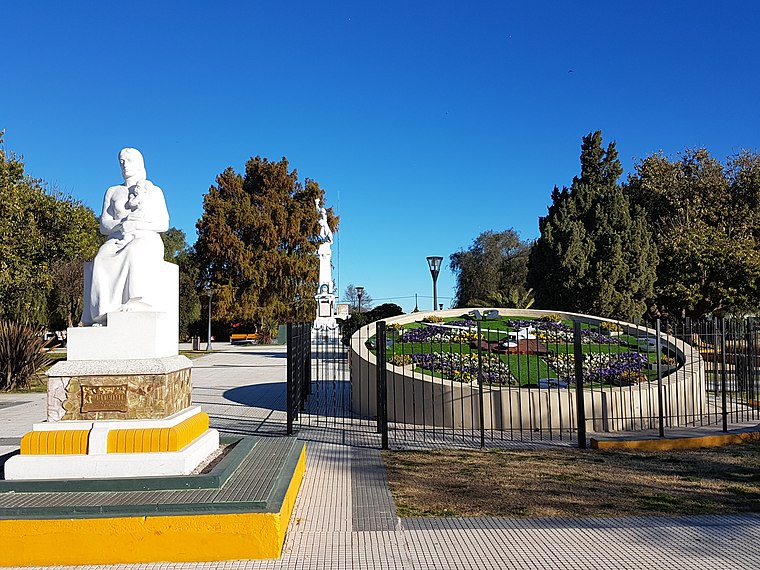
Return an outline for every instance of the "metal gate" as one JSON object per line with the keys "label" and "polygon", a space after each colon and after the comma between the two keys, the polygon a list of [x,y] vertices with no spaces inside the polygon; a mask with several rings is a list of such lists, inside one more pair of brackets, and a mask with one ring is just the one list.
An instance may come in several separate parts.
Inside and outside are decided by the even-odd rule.
{"label": "metal gate", "polygon": [[339,327],[314,326],[310,323],[288,324],[288,393],[287,400],[288,434],[297,433],[301,438],[354,445],[378,447],[380,443],[376,417],[364,416],[353,412],[351,373],[347,345]]}

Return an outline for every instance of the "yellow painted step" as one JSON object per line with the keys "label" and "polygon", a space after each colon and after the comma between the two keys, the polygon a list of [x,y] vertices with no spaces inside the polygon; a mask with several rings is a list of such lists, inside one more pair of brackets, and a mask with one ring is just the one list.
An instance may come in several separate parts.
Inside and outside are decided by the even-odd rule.
{"label": "yellow painted step", "polygon": [[52,431],[33,431],[26,434],[22,437],[20,451],[22,455],[74,454],[88,454],[88,448],[89,430],[56,430]]}
{"label": "yellow painted step", "polygon": [[207,413],[201,412],[171,428],[143,428],[111,430],[108,434],[108,442],[107,449],[108,453],[134,453],[179,451],[209,429],[209,418]]}

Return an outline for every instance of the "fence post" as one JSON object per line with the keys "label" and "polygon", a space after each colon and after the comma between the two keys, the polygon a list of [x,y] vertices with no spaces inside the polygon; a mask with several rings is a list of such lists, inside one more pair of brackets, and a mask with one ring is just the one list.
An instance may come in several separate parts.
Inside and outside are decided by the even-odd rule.
{"label": "fence post", "polygon": [[[724,432],[728,432],[728,419],[727,396],[727,388],[726,353],[726,329],[725,316],[720,321],[721,366],[722,418],[722,429]],[[716,326],[718,321],[716,319]]]}
{"label": "fence post", "polygon": [[295,348],[295,344],[293,341],[293,323],[287,323],[287,369],[286,392],[287,426],[287,435],[292,435],[293,431],[293,388],[294,379],[293,352]]}
{"label": "fence post", "polygon": [[658,408],[659,430],[659,437],[665,438],[664,427],[664,423],[665,419],[664,414],[664,399],[662,379],[661,352],[661,322],[659,318],[656,321],[655,328],[656,336],[655,343],[657,379],[658,393]]}
{"label": "fence post", "polygon": [[583,382],[583,357],[581,333],[581,323],[578,321],[574,321],[574,334],[573,338],[574,342],[574,361],[576,389],[576,407],[578,438],[578,447],[585,450],[587,446],[586,437],[586,423],[585,404]]}
{"label": "fence post", "polygon": [[755,356],[757,352],[755,345],[755,341],[757,337],[755,329],[755,317],[747,317],[747,356],[749,360],[749,372],[747,380],[748,384],[747,389],[747,399],[752,400],[757,400],[757,388],[755,378],[757,374],[757,368],[755,360]]}
{"label": "fence post", "polygon": [[376,368],[377,402],[376,406],[377,416],[377,430],[381,435],[381,449],[388,449],[387,393],[387,369],[386,362],[387,358],[386,327],[385,321],[379,321],[376,325]]}
{"label": "fence post", "polygon": [[303,343],[304,351],[304,374],[301,389],[301,409],[305,410],[305,403],[308,395],[312,393],[311,372],[312,353],[311,330],[311,323],[303,323],[299,326],[300,334],[300,339]]}
{"label": "fence post", "polygon": [[482,351],[481,328],[481,321],[477,320],[477,335],[478,357],[478,378],[479,410],[480,438],[480,447],[484,448],[485,446],[484,406],[483,384],[482,363]]}
{"label": "fence post", "polygon": [[749,400],[754,400],[756,396],[755,383],[755,362],[754,339],[754,320],[750,317],[746,317],[746,339],[747,369],[747,379],[746,377],[747,391],[746,398]]}

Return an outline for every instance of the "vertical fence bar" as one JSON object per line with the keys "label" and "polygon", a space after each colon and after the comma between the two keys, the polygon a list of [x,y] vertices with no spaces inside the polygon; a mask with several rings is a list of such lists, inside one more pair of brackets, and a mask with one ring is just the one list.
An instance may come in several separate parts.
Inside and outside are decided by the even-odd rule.
{"label": "vertical fence bar", "polygon": [[480,447],[484,448],[485,446],[484,407],[483,384],[482,357],[482,347],[481,349],[482,342],[480,341],[481,335],[481,323],[478,319],[477,326],[477,331],[479,342],[477,343],[478,347],[478,387],[479,409]]}
{"label": "vertical fence bar", "polygon": [[655,351],[657,378],[658,400],[658,405],[659,437],[665,438],[664,428],[665,424],[664,395],[663,391],[662,372],[661,345],[661,321],[658,317],[655,324],[655,332],[656,336],[655,341]]}
{"label": "vertical fence bar", "polygon": [[302,323],[299,327],[300,331],[299,340],[304,348],[303,379],[301,387],[300,401],[300,409],[305,410],[307,397],[312,393],[311,380],[312,373],[311,366],[312,359],[311,332],[311,325],[307,323]]}
{"label": "vertical fence bar", "polygon": [[381,390],[381,376],[382,372],[381,361],[381,334],[380,327],[381,323],[377,321],[375,328],[375,361],[376,367],[375,371],[376,387],[376,400],[375,404],[376,420],[376,433],[380,434],[382,431]]}
{"label": "vertical fence bar", "polygon": [[293,340],[293,323],[287,323],[287,370],[286,393],[287,423],[287,435],[292,435],[293,431],[293,390],[294,380],[293,353],[295,346]]}
{"label": "vertical fence bar", "polygon": [[[727,433],[728,430],[728,417],[727,394],[726,338],[726,329],[725,316],[720,321],[721,373],[721,390],[722,412],[722,430]],[[716,326],[718,321],[716,319]]]}
{"label": "vertical fence bar", "polygon": [[388,449],[388,410],[387,369],[387,346],[386,321],[379,321],[376,326],[376,339],[377,369],[378,373],[377,377],[378,393],[378,425],[381,436],[381,449]]}
{"label": "vertical fence bar", "polygon": [[751,341],[751,347],[750,351],[752,366],[751,386],[750,397],[755,403],[752,407],[753,411],[752,415],[753,419],[757,417],[757,413],[758,407],[756,403],[758,400],[758,368],[755,359],[758,358],[757,341],[757,319],[752,317],[750,321]]}
{"label": "vertical fence bar", "polygon": [[747,316],[746,323],[746,332],[745,336],[747,359],[747,376],[746,380],[747,392],[747,400],[751,402],[756,400],[755,383],[755,361],[753,319]]}
{"label": "vertical fence bar", "polygon": [[574,333],[574,368],[576,387],[576,397],[578,444],[579,449],[586,449],[587,445],[586,438],[586,422],[585,405],[583,381],[583,357],[581,333],[581,323],[578,321],[573,321]]}

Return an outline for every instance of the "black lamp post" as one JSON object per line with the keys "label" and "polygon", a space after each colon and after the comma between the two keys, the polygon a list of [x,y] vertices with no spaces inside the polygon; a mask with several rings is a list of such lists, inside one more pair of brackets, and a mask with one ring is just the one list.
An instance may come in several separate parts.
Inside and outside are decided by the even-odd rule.
{"label": "black lamp post", "polygon": [[359,286],[355,288],[357,294],[358,300],[358,312],[361,313],[361,303],[364,291],[364,287]]}
{"label": "black lamp post", "polygon": [[437,300],[437,279],[440,271],[441,263],[443,258],[440,256],[428,256],[427,260],[433,281],[433,310],[435,311],[438,305]]}
{"label": "black lamp post", "polygon": [[212,351],[211,336],[211,313],[212,297],[214,292],[213,288],[210,287],[205,290],[208,296],[208,321],[207,338],[207,342],[206,351]]}

